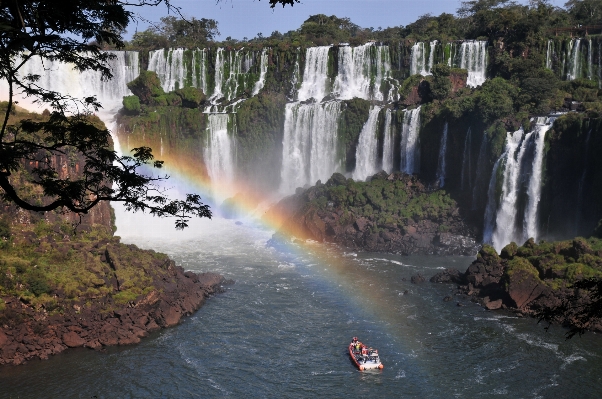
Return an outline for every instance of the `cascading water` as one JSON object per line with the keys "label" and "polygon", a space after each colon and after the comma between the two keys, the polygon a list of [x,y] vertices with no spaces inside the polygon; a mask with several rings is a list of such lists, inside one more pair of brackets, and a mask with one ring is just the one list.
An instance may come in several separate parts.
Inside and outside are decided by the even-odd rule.
{"label": "cascading water", "polygon": [[[373,98],[378,101],[383,101],[384,97],[381,91],[381,86],[385,79],[389,79],[391,68],[389,46],[375,46],[376,52],[376,65],[377,69],[376,76],[374,83],[373,94]],[[389,92],[388,97],[388,101],[392,102],[396,100],[395,94],[393,93],[394,87],[392,86]]]}
{"label": "cascading water", "polygon": [[155,71],[161,82],[162,87],[164,91],[168,92],[185,86],[185,82],[187,71],[184,61],[184,48],[165,50],[161,49],[149,52],[149,56],[148,71]]}
{"label": "cascading water", "polygon": [[493,234],[495,227],[495,220],[497,205],[496,191],[497,183],[497,176],[498,170],[502,162],[507,157],[507,152],[503,152],[494,165],[488,186],[487,197],[487,204],[484,218],[483,241],[484,243],[493,244]]}
{"label": "cascading water", "polygon": [[364,180],[377,172],[379,168],[378,159],[378,151],[377,128],[378,116],[382,108],[377,106],[372,106],[369,112],[369,116],[360,133],[356,153],[356,165],[353,174],[353,178],[357,180]]}
{"label": "cascading water", "polygon": [[538,228],[538,207],[541,196],[542,172],[544,149],[545,134],[552,126],[554,119],[540,117],[537,120],[534,132],[533,132],[535,144],[534,154],[528,188],[527,192],[528,198],[523,226],[524,238],[533,238],[537,240],[539,235]]}
{"label": "cascading water", "polygon": [[283,144],[283,153],[280,192],[286,194],[291,194],[298,187],[302,187],[308,184],[313,184],[318,180],[327,180],[338,168],[339,164],[335,158],[338,122],[340,115],[340,104],[334,100],[330,102],[309,104],[291,103],[286,105]]}
{"label": "cascading water", "polygon": [[[513,241],[521,244],[530,237],[537,240],[539,236],[538,225],[538,208],[541,196],[542,171],[544,151],[545,134],[552,126],[554,118],[538,118],[533,131],[525,134],[522,129],[513,133],[508,133],[507,138],[504,159],[505,165],[501,196],[495,219],[495,227],[490,239],[496,249],[500,251],[504,246]],[[493,223],[488,222],[488,215],[492,213],[490,204],[495,201],[490,191],[486,215],[485,238],[489,238],[487,235]],[[518,215],[520,203],[524,203],[524,214]],[[522,220],[522,225],[517,225],[520,220],[519,215]],[[496,173],[496,166],[493,173]]]}
{"label": "cascading water", "polygon": [[589,39],[588,42],[588,79],[592,79],[594,75],[593,74],[593,48],[592,39]]}
{"label": "cascading water", "polygon": [[431,71],[433,66],[434,60],[435,49],[437,42],[436,40],[431,42],[430,41],[428,60],[426,54],[425,43],[421,42],[415,43],[412,47],[411,54],[410,75],[419,74],[423,76],[431,75]]}
{"label": "cascading water", "polygon": [[[519,190],[519,173],[522,160],[525,153],[526,146],[519,146],[523,140],[524,132],[522,128],[515,132],[507,134],[505,154],[506,153],[504,177],[502,185],[502,196],[497,211],[495,221],[495,228],[492,235],[492,241],[493,245],[498,252],[507,244],[516,239],[516,231],[515,226],[516,222],[518,194]],[[525,136],[525,141],[529,138]]]}
{"label": "cascading water", "polygon": [[306,59],[302,84],[298,92],[298,101],[305,101],[311,98],[315,98],[319,101],[323,99],[327,93],[327,88],[328,54],[331,46],[324,46],[320,47],[311,47],[306,49]]}
{"label": "cascading water", "polygon": [[192,53],[192,86],[199,88],[208,96],[207,87],[207,51],[203,49],[195,49]]}
{"label": "cascading water", "polygon": [[439,187],[444,187],[445,183],[446,171],[446,158],[447,146],[448,128],[448,124],[446,121],[443,131],[440,143],[438,162],[437,173],[437,180],[439,183]]}
{"label": "cascading water", "polygon": [[264,87],[265,81],[265,76],[267,72],[268,64],[268,60],[267,49],[263,48],[260,59],[260,75],[259,79],[255,84],[252,94],[254,96],[258,94],[260,90]]}
{"label": "cascading water", "polygon": [[218,189],[223,195],[228,195],[228,187],[233,182],[235,175],[235,169],[233,152],[234,144],[232,139],[228,132],[229,114],[208,114],[207,131],[208,131],[207,142],[204,151],[205,164],[214,189]]}
{"label": "cascading water", "polygon": [[385,116],[384,131],[383,146],[383,150],[382,169],[389,173],[393,171],[394,165],[394,133],[392,123],[392,114],[390,109],[386,109]]}
{"label": "cascading water", "polygon": [[567,74],[567,80],[573,80],[577,79],[580,75],[581,70],[580,55],[580,45],[581,39],[571,40],[569,47],[570,60],[569,67]]}
{"label": "cascading water", "polygon": [[486,79],[487,55],[487,41],[468,41],[461,44],[460,53],[460,68],[468,70],[467,86],[472,87],[476,87],[482,85]]}
{"label": "cascading water", "polygon": [[419,147],[418,136],[420,125],[420,112],[421,106],[415,109],[405,111],[403,123],[401,143],[401,155],[400,170],[408,174],[419,173]]}
{"label": "cascading water", "polygon": [[339,48],[339,54],[338,58],[339,72],[334,82],[333,90],[339,99],[351,99],[355,97],[366,99],[370,98],[371,70],[371,63],[370,50],[373,45],[371,42],[362,46],[354,47],[345,46]]}
{"label": "cascading water", "polygon": [[551,70],[553,65],[552,64],[553,46],[553,42],[552,40],[548,40],[547,46],[546,57],[546,68],[547,68]]}

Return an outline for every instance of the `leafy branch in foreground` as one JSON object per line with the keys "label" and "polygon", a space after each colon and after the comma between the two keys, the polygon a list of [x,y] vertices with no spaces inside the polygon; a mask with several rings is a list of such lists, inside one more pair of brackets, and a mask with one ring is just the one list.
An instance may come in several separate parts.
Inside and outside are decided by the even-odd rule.
{"label": "leafy branch in foreground", "polygon": [[[33,58],[39,58],[43,61],[69,63],[78,71],[97,71],[105,80],[113,77],[107,62],[116,55],[100,50],[104,43],[120,48],[124,46],[122,34],[128,24],[136,15],[125,6],[154,6],[162,4],[179,13],[179,9],[171,5],[170,0],[133,0],[129,1],[109,0],[64,0],[59,8],[53,2],[36,0],[0,1],[0,80],[7,88],[8,101],[0,106],[0,197],[26,210],[43,212],[55,210],[66,210],[82,215],[102,201],[122,202],[127,210],[146,211],[157,216],[171,216],[176,218],[176,228],[184,228],[191,217],[211,217],[211,212],[197,194],[188,194],[184,200],[169,199],[160,184],[167,176],[157,177],[139,172],[149,167],[161,168],[163,162],[154,160],[151,149],[146,147],[135,148],[131,156],[119,156],[112,148],[110,132],[91,115],[102,106],[93,96],[81,99],[46,89],[39,84],[40,75],[22,73],[24,65]],[[44,120],[28,118],[16,121],[15,95],[29,98],[33,101],[52,110]],[[67,158],[74,168],[65,168]],[[37,189],[34,196],[30,190],[32,186]],[[23,185],[23,179],[30,184]]]}

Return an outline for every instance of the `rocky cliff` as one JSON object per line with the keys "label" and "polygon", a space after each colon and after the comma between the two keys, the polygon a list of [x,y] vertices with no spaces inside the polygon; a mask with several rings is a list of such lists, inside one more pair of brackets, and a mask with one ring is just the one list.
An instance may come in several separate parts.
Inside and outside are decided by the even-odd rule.
{"label": "rocky cliff", "polygon": [[457,254],[474,255],[478,247],[475,240],[475,230],[464,222],[456,203],[444,191],[428,188],[414,176],[404,174],[399,172],[390,174],[381,172],[366,182],[356,182],[336,173],[324,184],[319,183],[306,190],[299,189],[298,193],[281,201],[272,211],[289,216],[282,229],[304,238],[336,243],[361,250],[387,252],[402,254]]}

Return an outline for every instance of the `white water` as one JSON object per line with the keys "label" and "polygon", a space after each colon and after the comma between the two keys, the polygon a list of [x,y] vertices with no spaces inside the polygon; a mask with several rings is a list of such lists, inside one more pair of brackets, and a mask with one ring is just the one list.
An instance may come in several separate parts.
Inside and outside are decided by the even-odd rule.
{"label": "white water", "polygon": [[[201,89],[205,95],[210,95],[207,91],[207,62],[208,62],[206,50],[202,49],[195,49],[192,53],[192,86],[196,87]],[[197,64],[199,65],[198,70],[197,69]]]}
{"label": "white water", "polygon": [[445,183],[446,171],[446,158],[447,146],[448,128],[448,124],[446,121],[443,131],[440,143],[437,172],[437,180],[439,183],[439,187],[444,187]]}
{"label": "white water", "polygon": [[282,163],[280,192],[284,194],[293,193],[296,188],[311,184],[315,184],[318,179],[325,181],[338,169],[339,163],[336,159],[336,142],[338,123],[340,112],[340,103],[332,101],[321,104],[317,103],[311,104],[290,103],[286,105],[283,144],[283,158]]}
{"label": "white water", "polygon": [[551,69],[552,69],[552,64],[553,46],[553,42],[552,40],[548,40],[547,46],[546,57],[546,68]]}
{"label": "white water", "polygon": [[209,114],[207,130],[208,135],[206,144],[204,150],[205,165],[212,183],[212,188],[223,195],[227,196],[230,194],[228,190],[233,181],[235,176],[234,151],[234,145],[233,140],[228,133],[229,114]]}
{"label": "white water", "polygon": [[392,125],[392,114],[390,109],[386,109],[385,116],[384,130],[383,147],[383,152],[382,169],[389,173],[393,172],[394,164],[394,129]]}
{"label": "white water", "polygon": [[533,237],[537,243],[539,235],[538,226],[538,206],[541,198],[542,174],[542,167],[543,163],[545,135],[548,130],[552,127],[553,121],[547,118],[538,118],[536,126],[534,131],[535,151],[531,169],[531,174],[527,191],[528,199],[525,215],[523,230],[525,239]]}
{"label": "white water", "polygon": [[180,49],[171,49],[167,50],[161,49],[149,52],[149,58],[148,71],[155,71],[161,82],[162,87],[165,92],[173,91],[178,88],[183,88],[185,84],[185,79],[187,74],[187,70],[183,58],[184,49],[178,48]]}
{"label": "white water", "polygon": [[377,128],[378,116],[382,108],[377,106],[372,106],[370,110],[368,119],[363,126],[359,136],[357,149],[356,150],[356,166],[352,177],[357,180],[364,180],[368,177],[374,175],[379,170],[378,157],[378,151]]}
{"label": "white water", "polygon": [[265,81],[265,76],[267,72],[268,64],[268,60],[267,49],[263,48],[260,59],[260,75],[259,79],[255,84],[252,94],[254,96],[258,94],[260,90],[264,87]]}
{"label": "white water", "polygon": [[416,109],[405,111],[403,123],[401,142],[401,155],[400,170],[408,174],[419,173],[419,139],[420,117],[420,111],[421,107],[416,108]]}
{"label": "white water", "polygon": [[567,80],[572,80],[577,79],[580,75],[581,66],[580,63],[580,59],[579,52],[581,39],[571,40],[569,47],[570,60],[569,64],[569,68],[567,74]]}
{"label": "white water", "polygon": [[588,42],[588,79],[592,80],[593,76],[593,50],[592,39],[589,39]]}
{"label": "white water", "polygon": [[460,55],[460,68],[468,70],[467,86],[472,87],[476,87],[482,85],[486,79],[487,55],[487,41],[468,41],[461,44]]}
{"label": "white water", "polygon": [[[516,229],[515,229],[517,210],[516,205],[518,199],[520,166],[525,152],[526,146],[522,145],[524,132],[522,128],[513,133],[507,132],[505,155],[506,153],[504,177],[502,188],[502,194],[495,221],[496,225],[492,237],[493,245],[498,252],[506,245],[512,241],[516,240]],[[524,141],[529,139],[525,136]]]}
{"label": "white water", "polygon": [[493,244],[493,234],[495,227],[495,220],[497,205],[496,191],[498,170],[502,162],[505,158],[507,154],[505,151],[498,159],[494,165],[488,186],[487,197],[487,202],[484,220],[483,241],[484,243]]}
{"label": "white water", "polygon": [[306,49],[306,58],[302,85],[298,92],[298,100],[303,101],[314,98],[320,101],[327,95],[327,87],[328,53],[331,46],[323,46],[321,47],[311,47]]}
{"label": "white water", "polygon": [[333,90],[339,99],[351,99],[355,97],[366,99],[370,99],[371,71],[371,62],[370,51],[374,44],[368,43],[362,46],[354,47],[347,46],[339,48],[338,63],[339,71],[334,83]]}
{"label": "white water", "polygon": [[[383,101],[384,99],[383,93],[381,91],[381,86],[384,81],[390,77],[390,73],[391,67],[389,46],[376,46],[376,66],[377,70],[375,79],[374,83],[373,94],[373,98],[378,101]],[[393,87],[391,87],[388,96],[388,101],[394,101],[395,95],[393,92]]]}
{"label": "white water", "polygon": [[411,55],[410,71],[410,75],[414,75],[419,74],[423,76],[430,75],[430,69],[427,63],[425,46],[424,42],[417,42],[412,46]]}

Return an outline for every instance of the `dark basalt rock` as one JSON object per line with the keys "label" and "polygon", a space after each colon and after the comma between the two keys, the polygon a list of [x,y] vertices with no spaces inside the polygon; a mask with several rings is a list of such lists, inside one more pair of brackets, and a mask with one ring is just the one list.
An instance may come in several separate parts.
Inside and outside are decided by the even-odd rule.
{"label": "dark basalt rock", "polygon": [[420,274],[418,274],[411,277],[411,283],[414,284],[418,284],[422,283],[426,281],[425,277],[424,277]]}

